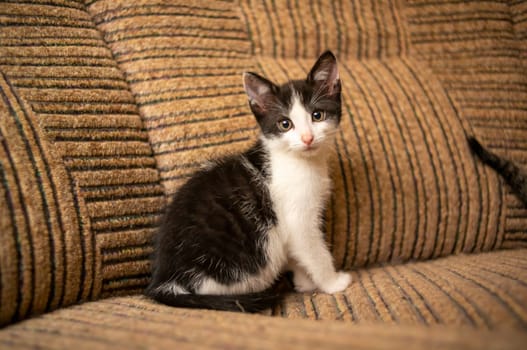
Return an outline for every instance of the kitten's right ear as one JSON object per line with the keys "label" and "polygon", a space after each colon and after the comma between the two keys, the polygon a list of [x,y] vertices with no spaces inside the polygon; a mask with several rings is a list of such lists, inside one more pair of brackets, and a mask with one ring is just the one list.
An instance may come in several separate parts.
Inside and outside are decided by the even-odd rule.
{"label": "kitten's right ear", "polygon": [[273,94],[276,88],[274,84],[268,80],[262,77],[255,73],[249,72],[244,72],[243,77],[244,88],[249,98],[249,102],[252,107],[256,107],[263,111],[265,110],[269,100],[273,98]]}
{"label": "kitten's right ear", "polygon": [[321,55],[316,62],[308,75],[307,80],[309,82],[314,82],[318,84],[323,84],[327,88],[329,93],[333,94],[340,91],[340,81],[339,74],[337,66],[337,61],[335,56],[332,52],[328,50]]}

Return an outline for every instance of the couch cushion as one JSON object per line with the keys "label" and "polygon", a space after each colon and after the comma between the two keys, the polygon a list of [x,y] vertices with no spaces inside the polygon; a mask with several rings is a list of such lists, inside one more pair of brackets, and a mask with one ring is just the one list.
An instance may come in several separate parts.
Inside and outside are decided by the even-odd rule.
{"label": "couch cushion", "polygon": [[[527,62],[526,50],[527,44],[525,13],[527,2],[523,1],[504,2],[498,1],[487,1],[425,2],[412,0],[407,2],[405,9],[413,55],[415,59],[427,64],[444,87],[457,113],[471,125],[471,131],[488,147],[498,154],[508,157],[523,166],[527,166]],[[527,209],[506,186],[503,198],[505,206],[504,230],[502,246],[507,247],[527,246],[526,226],[527,222]]]}
{"label": "couch cushion", "polygon": [[425,262],[418,262],[395,266],[386,266],[353,271],[353,284],[344,292],[333,295],[319,294],[293,294],[287,297],[283,305],[273,310],[273,314],[289,318],[306,318],[328,320],[342,320],[357,323],[380,321],[384,323],[438,325],[464,325],[489,329],[502,328],[512,328],[525,329],[527,325],[527,249],[467,255],[453,256]]}
{"label": "couch cushion", "polygon": [[[502,189],[496,175],[487,171],[472,155],[465,140],[466,130],[471,128],[456,112],[435,76],[421,63],[409,58],[392,58],[383,60],[340,60],[340,71],[343,87],[343,116],[339,134],[336,139],[336,153],[332,167],[335,186],[328,210],[326,232],[338,266],[347,268],[387,262],[399,262],[414,259],[425,259],[463,252],[475,252],[492,250],[500,247],[503,239],[503,214],[505,210],[502,200]],[[261,72],[266,76],[279,81],[306,75],[312,62],[306,59],[287,59],[259,58],[257,61]]]}
{"label": "couch cushion", "polygon": [[360,59],[383,58],[407,54],[409,47],[409,43],[402,1],[393,0],[378,2],[348,1],[320,1],[307,3],[296,1],[276,1],[272,0],[258,1],[242,0],[240,4],[239,12],[246,25],[247,31],[250,34],[253,54],[269,57],[308,58],[315,57],[325,50],[330,49],[338,53],[340,57]]}
{"label": "couch cushion", "polygon": [[464,327],[438,327],[381,325],[377,324],[354,325],[333,321],[292,320],[253,315],[164,308],[135,297],[121,297],[56,311],[39,318],[22,322],[0,331],[0,346],[21,349],[47,348],[52,349],[155,349],[166,348],[189,349],[300,349],[312,348],[321,349],[458,349],[466,350],[493,349],[499,350],[523,349],[527,338],[524,332],[513,330],[488,331]]}
{"label": "couch cushion", "polygon": [[[333,295],[292,295],[287,298],[285,306],[277,312],[287,318],[198,310],[172,308],[158,304],[139,296],[114,298],[63,309],[4,329],[0,331],[0,345],[25,348],[43,345],[53,348],[83,348],[92,349],[108,347],[126,349],[171,347],[186,348],[214,347],[253,348],[363,348],[376,349],[399,348],[521,349],[527,340],[524,330],[527,325],[527,249],[468,256],[451,257],[431,262],[416,263],[398,267],[382,267],[354,272],[355,282],[346,292]],[[315,318],[320,321],[292,319],[305,317]]]}
{"label": "couch cushion", "polygon": [[105,0],[91,3],[87,7],[113,53],[114,58],[126,75],[147,130],[165,191],[168,196],[174,193],[206,160],[245,149],[255,140],[257,126],[248,107],[242,84],[242,71],[256,70],[256,64],[250,53],[250,41],[234,4],[222,1],[194,1],[191,7],[178,2],[142,1],[138,2]]}
{"label": "couch cushion", "polygon": [[164,198],[151,148],[133,97],[122,74],[83,5],[76,1],[60,1],[4,3],[0,7],[0,139],[1,143],[0,160],[0,325],[83,300],[91,300],[107,294],[142,290],[148,276],[149,240],[164,202]]}

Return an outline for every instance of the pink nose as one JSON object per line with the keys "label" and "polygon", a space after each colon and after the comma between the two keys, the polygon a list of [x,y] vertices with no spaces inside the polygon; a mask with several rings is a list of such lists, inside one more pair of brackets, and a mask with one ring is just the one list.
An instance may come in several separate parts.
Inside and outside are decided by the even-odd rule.
{"label": "pink nose", "polygon": [[311,134],[302,134],[301,137],[302,142],[308,146],[311,145],[314,139],[314,136]]}

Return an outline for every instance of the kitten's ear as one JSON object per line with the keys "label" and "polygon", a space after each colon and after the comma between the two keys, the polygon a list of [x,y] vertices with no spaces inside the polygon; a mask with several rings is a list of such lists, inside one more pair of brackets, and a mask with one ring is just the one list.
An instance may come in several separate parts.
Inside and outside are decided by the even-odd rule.
{"label": "kitten's ear", "polygon": [[274,92],[276,89],[275,85],[271,82],[255,73],[249,72],[244,72],[243,76],[243,80],[245,91],[249,98],[249,102],[252,107],[257,107],[262,110],[265,110],[269,100],[273,98]]}
{"label": "kitten's ear", "polygon": [[322,54],[314,65],[307,77],[307,81],[326,85],[328,89],[330,94],[340,92],[340,81],[336,58],[332,52],[328,50]]}

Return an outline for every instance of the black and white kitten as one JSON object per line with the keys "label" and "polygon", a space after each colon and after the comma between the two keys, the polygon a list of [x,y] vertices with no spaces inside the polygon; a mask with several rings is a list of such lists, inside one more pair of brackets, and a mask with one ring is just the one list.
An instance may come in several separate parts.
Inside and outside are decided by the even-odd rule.
{"label": "black and white kitten", "polygon": [[296,290],[302,292],[317,290],[331,294],[344,290],[351,282],[350,274],[336,271],[321,228],[323,210],[332,189],[328,169],[328,159],[341,118],[341,85],[335,56],[329,51],[320,56],[305,80],[296,80],[279,86],[254,73],[243,73],[244,87],[249,99],[249,105],[261,129],[260,137],[254,146],[241,155],[225,158],[198,172],[178,190],[167,210],[156,237],[152,280],[145,294],[160,302],[173,306],[256,312],[272,306],[279,296],[270,289],[283,271],[291,269]]}
{"label": "black and white kitten", "polygon": [[527,172],[521,169],[513,162],[508,159],[498,156],[485,148],[473,137],[469,137],[468,140],[470,147],[475,154],[485,163],[495,169],[505,180],[517,195],[522,202],[527,206]]}

